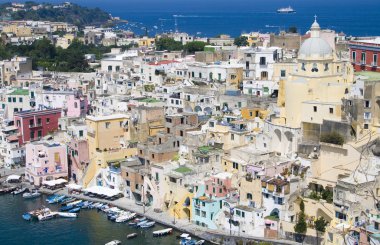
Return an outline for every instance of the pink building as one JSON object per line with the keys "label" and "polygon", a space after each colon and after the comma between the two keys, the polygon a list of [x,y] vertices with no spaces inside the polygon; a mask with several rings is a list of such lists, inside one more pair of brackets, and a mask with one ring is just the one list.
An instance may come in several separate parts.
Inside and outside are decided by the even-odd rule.
{"label": "pink building", "polygon": [[228,193],[230,193],[232,185],[231,183],[232,173],[224,172],[223,172],[213,176],[209,179],[205,181],[205,192],[207,196],[221,197],[225,197]]}
{"label": "pink building", "polygon": [[67,149],[66,145],[61,144],[57,143],[45,142],[40,141],[38,142],[34,142],[26,145],[26,165],[25,176],[27,180],[31,183],[37,186],[41,185],[43,181],[48,180],[52,180],[60,178],[68,178],[68,170]]}
{"label": "pink building", "polygon": [[69,95],[67,103],[67,117],[82,117],[86,115],[88,111],[89,107],[87,96],[85,96],[81,95],[78,91],[78,93],[73,95]]}

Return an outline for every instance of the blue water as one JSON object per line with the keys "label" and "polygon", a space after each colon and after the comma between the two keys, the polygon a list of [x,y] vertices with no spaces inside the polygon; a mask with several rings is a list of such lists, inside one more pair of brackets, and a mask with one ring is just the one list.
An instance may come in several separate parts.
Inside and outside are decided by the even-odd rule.
{"label": "blue water", "polygon": [[[157,225],[153,228],[144,230],[130,227],[126,224],[120,224],[109,221],[105,214],[92,210],[82,210],[79,214],[79,219],[58,218],[41,222],[35,221],[29,222],[22,219],[21,215],[26,212],[39,208],[43,205],[49,206],[53,211],[58,209],[58,205],[46,205],[45,197],[41,197],[33,200],[24,200],[21,196],[3,195],[0,199],[0,244],[5,245],[30,245],[39,244],[44,245],[48,244],[61,245],[100,245],[116,239],[122,241],[122,244],[156,245],[157,244],[172,245],[180,243],[175,237],[179,233],[175,232],[173,235],[159,238],[153,238],[152,233],[153,230],[163,229],[164,227]],[[130,240],[126,239],[127,234],[135,232],[139,233],[137,238]]]}
{"label": "blue water", "polygon": [[[215,36],[223,33],[236,36],[244,32],[254,31],[269,32],[277,32],[295,25],[303,34],[308,30],[314,19],[314,15],[318,15],[318,20],[322,28],[327,28],[355,36],[380,35],[380,0],[374,0],[260,0],[73,0],[72,2],[91,7],[99,7],[113,14],[129,21],[138,23],[136,27],[126,26],[140,35],[144,32],[142,28],[147,27],[150,35],[175,29],[173,15],[181,15],[177,20],[179,30],[193,34],[200,33],[199,36]],[[289,6],[290,5],[298,12],[294,14],[288,14],[282,15],[275,12],[277,8]],[[61,2],[63,1],[51,0],[48,2]]]}

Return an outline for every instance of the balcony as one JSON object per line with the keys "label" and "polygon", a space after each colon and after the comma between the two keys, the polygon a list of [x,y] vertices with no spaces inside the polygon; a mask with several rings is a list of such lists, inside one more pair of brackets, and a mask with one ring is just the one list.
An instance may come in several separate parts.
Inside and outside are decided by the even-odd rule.
{"label": "balcony", "polygon": [[35,128],[42,127],[42,123],[39,123],[30,125],[29,126],[30,129]]}

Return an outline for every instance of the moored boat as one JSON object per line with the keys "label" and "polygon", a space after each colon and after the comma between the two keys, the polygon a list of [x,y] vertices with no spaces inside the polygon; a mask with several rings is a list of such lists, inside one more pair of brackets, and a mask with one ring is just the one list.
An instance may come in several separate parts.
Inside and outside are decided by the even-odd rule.
{"label": "moored boat", "polygon": [[22,215],[22,218],[25,220],[29,221],[33,218],[32,217],[29,213],[26,213]]}
{"label": "moored boat", "polygon": [[58,216],[68,218],[77,218],[78,216],[78,214],[76,213],[60,212],[58,212]]}
{"label": "moored boat", "polygon": [[26,188],[19,188],[21,189],[17,189],[11,193],[14,195],[17,195],[22,193],[26,191],[28,189]]}
{"label": "moored boat", "polygon": [[56,217],[57,213],[58,212],[45,212],[41,214],[37,216],[37,217],[39,221],[43,221],[51,219]]}
{"label": "moored boat", "polygon": [[171,234],[173,230],[173,228],[169,228],[165,229],[159,230],[153,232],[153,236],[163,236]]}
{"label": "moored boat", "polygon": [[154,226],[155,224],[155,222],[153,221],[149,222],[148,222],[142,225],[139,226],[142,228],[150,228]]}
{"label": "moored boat", "polygon": [[138,234],[136,233],[132,233],[127,235],[127,239],[131,239],[137,237]]}
{"label": "moored boat", "polygon": [[141,226],[146,224],[147,222],[148,224],[148,220],[143,220],[145,221],[138,222],[136,225],[136,227],[141,227]]}
{"label": "moored boat", "polygon": [[69,210],[68,212],[71,213],[75,213],[79,212],[81,208],[80,207],[76,207],[74,208]]}
{"label": "moored boat", "polygon": [[121,241],[117,240],[112,240],[114,241],[111,241],[105,244],[106,245],[117,245],[121,244]]}
{"label": "moored boat", "polygon": [[37,192],[33,192],[25,193],[23,194],[23,198],[28,199],[36,198],[37,197],[41,196],[41,193],[40,193],[36,191]]}

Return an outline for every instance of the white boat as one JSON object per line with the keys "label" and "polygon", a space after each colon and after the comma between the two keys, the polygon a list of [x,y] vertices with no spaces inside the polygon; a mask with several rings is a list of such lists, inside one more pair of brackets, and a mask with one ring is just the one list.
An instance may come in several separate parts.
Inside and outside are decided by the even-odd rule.
{"label": "white boat", "polygon": [[167,235],[172,233],[173,228],[169,228],[165,229],[159,230],[153,232],[153,236],[162,236]]}
{"label": "white boat", "polygon": [[122,223],[128,221],[132,219],[136,216],[136,213],[131,213],[127,212],[127,213],[122,214],[117,217],[115,221],[115,222],[120,223]]}
{"label": "white boat", "polygon": [[281,8],[277,10],[277,13],[294,13],[296,12],[293,8],[289,6],[290,7]]}
{"label": "white boat", "polygon": [[32,192],[28,193],[24,193],[23,195],[23,198],[28,199],[36,198],[37,197],[41,196],[41,193],[37,192]]}
{"label": "white boat", "polygon": [[105,244],[106,245],[117,245],[121,244],[121,241],[117,240],[112,240],[114,241],[111,241]]}
{"label": "white boat", "polygon": [[195,243],[197,245],[201,245],[205,243],[205,240],[200,240]]}
{"label": "white boat", "polygon": [[76,213],[60,212],[58,212],[58,216],[68,218],[77,218],[78,216],[78,214]]}
{"label": "white boat", "polygon": [[26,191],[27,188],[20,188],[22,189],[18,189],[12,192],[13,195],[17,195],[22,193]]}
{"label": "white boat", "polygon": [[81,203],[83,201],[81,200],[76,200],[78,201],[74,201],[66,204],[66,206],[75,206]]}
{"label": "white boat", "polygon": [[38,214],[38,219],[39,221],[43,221],[48,220],[54,218],[57,214],[57,212],[45,212],[43,213],[39,215]]}

